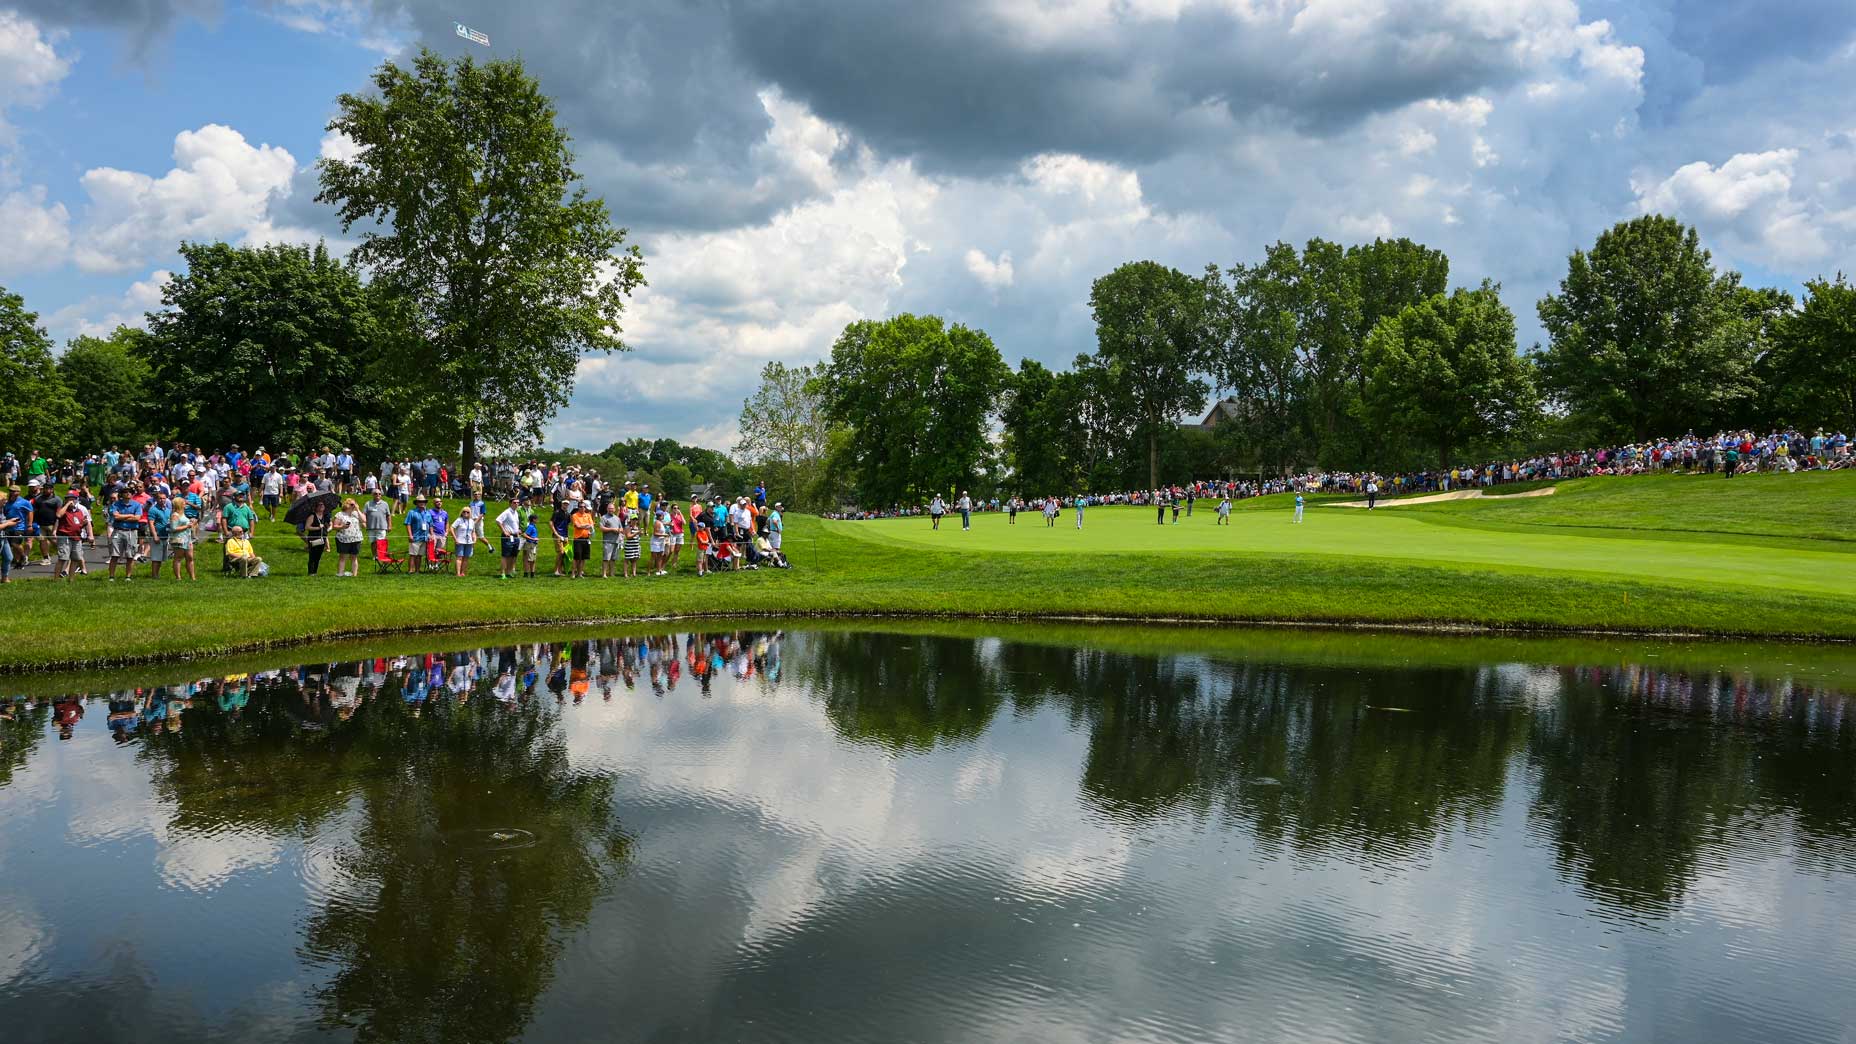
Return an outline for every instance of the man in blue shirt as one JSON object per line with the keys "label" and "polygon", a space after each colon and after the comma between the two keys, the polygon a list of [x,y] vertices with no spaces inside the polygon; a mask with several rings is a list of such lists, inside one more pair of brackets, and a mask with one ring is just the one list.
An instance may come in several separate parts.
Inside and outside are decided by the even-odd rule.
{"label": "man in blue shirt", "polygon": [[652,504],[653,500],[649,485],[644,484],[639,495],[639,506],[642,516],[647,520],[652,518]]}
{"label": "man in blue shirt", "polygon": [[415,498],[414,507],[404,516],[404,523],[407,529],[409,545],[409,561],[413,572],[422,571],[426,552],[426,544],[431,532],[431,517],[427,507],[427,497],[422,494]]}
{"label": "man in blue shirt", "polygon": [[132,579],[133,563],[139,550],[141,534],[145,519],[142,506],[132,499],[129,486],[125,483],[117,487],[115,500],[107,506],[109,542],[108,577],[113,583],[118,563],[123,565],[125,583]]}
{"label": "man in blue shirt", "polygon": [[26,538],[31,531],[32,511],[31,503],[22,496],[18,487],[14,485],[0,499],[0,523],[5,527],[0,529],[0,582],[10,582],[10,573],[15,564],[22,566],[26,564]]}
{"label": "man in blue shirt", "polygon": [[150,578],[159,579],[163,564],[168,557],[171,515],[173,508],[165,488],[158,488],[145,508],[149,532],[147,559],[151,566]]}

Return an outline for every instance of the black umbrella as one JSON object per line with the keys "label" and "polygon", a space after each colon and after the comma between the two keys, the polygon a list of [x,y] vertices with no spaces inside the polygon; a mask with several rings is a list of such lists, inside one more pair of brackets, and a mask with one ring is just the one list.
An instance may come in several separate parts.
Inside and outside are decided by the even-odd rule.
{"label": "black umbrella", "polygon": [[289,508],[284,518],[285,523],[292,525],[302,525],[313,514],[317,504],[327,504],[330,515],[340,509],[340,496],[332,491],[312,494],[299,499]]}

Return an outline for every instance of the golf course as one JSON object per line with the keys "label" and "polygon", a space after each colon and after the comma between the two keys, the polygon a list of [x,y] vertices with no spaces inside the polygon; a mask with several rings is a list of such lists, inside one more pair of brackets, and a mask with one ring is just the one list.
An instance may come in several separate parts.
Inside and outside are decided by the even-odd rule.
{"label": "golf course", "polygon": [[669,578],[554,579],[552,549],[544,547],[538,579],[499,580],[493,544],[482,548],[472,576],[380,574],[365,560],[361,577],[305,576],[305,553],[291,526],[260,521],[255,542],[272,575],[249,581],[219,575],[217,546],[201,547],[199,582],[150,581],[144,564],[134,583],[106,583],[99,570],[73,581],[17,580],[11,587],[0,670],[120,664],[255,650],[308,641],[472,626],[609,622],[653,617],[840,614],[1145,619],[1561,632],[1576,631],[1856,640],[1856,472],[1597,478],[1559,483],[1550,494],[1402,504],[1392,497],[1372,511],[1342,505],[1353,497],[1310,497],[1304,523],[1293,524],[1291,496],[1239,501],[1228,525],[1216,525],[1215,502],[1201,501],[1176,524],[1157,525],[1151,507],[1089,507],[1080,532],[1070,508],[1049,528],[1036,512],[976,514],[967,532],[956,514],[934,529],[925,517],[852,522],[789,515],[785,548],[796,567],[698,578],[690,555]]}

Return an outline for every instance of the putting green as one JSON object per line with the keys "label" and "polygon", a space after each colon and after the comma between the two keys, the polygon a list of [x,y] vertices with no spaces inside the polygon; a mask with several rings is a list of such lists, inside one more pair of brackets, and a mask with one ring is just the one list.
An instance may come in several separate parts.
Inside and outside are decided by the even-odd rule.
{"label": "putting green", "polygon": [[1152,508],[1104,507],[1086,509],[1083,530],[1076,529],[1073,510],[1066,510],[1053,528],[1038,513],[1021,513],[1013,526],[1004,513],[975,514],[971,531],[962,531],[957,514],[943,521],[938,532],[923,518],[825,523],[837,532],[869,541],[959,551],[1063,555],[1135,553],[1201,554],[1214,567],[1219,552],[1306,557],[1374,559],[1533,573],[1580,574],[1690,583],[1700,586],[1774,589],[1792,592],[1846,595],[1856,590],[1856,553],[1830,545],[1818,550],[1791,540],[1771,547],[1699,534],[1675,540],[1622,529],[1589,528],[1577,531],[1536,526],[1464,526],[1450,523],[1463,515],[1428,515],[1421,510],[1391,511],[1310,507],[1302,524],[1291,523],[1291,506],[1285,501],[1281,511],[1253,510],[1233,512],[1229,526],[1215,525],[1215,512],[1200,508],[1177,524],[1156,525]]}

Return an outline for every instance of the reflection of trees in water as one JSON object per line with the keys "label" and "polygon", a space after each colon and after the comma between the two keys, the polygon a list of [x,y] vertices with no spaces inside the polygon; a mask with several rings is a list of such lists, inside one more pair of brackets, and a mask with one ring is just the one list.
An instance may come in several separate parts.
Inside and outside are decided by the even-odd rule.
{"label": "reflection of trees in water", "polygon": [[0,787],[11,783],[14,772],[26,763],[46,735],[50,708],[48,704],[23,700],[0,700]]}
{"label": "reflection of trees in water", "polygon": [[1445,830],[1489,820],[1501,805],[1510,772],[1523,763],[1532,770],[1534,820],[1551,838],[1564,872],[1607,901],[1656,912],[1685,894],[1705,845],[1742,843],[1797,826],[1796,844],[1822,867],[1848,865],[1856,823],[1856,719],[1846,695],[1789,683],[1758,684],[1743,676],[1659,671],[1647,668],[1549,674],[1551,698],[1539,699],[1540,671],[1498,669],[1293,667],[907,636],[814,635],[793,667],[812,684],[841,734],[901,750],[921,750],[978,736],[1007,698],[1021,712],[1052,706],[1089,731],[1080,787],[1086,800],[1110,818],[1130,822],[1181,814],[1227,817],[1243,824],[1266,846],[1398,860],[1430,846]]}
{"label": "reflection of trees in water", "polygon": [[1082,783],[1089,799],[1111,815],[1140,817],[1184,807],[1243,820],[1264,845],[1284,844],[1301,851],[1402,852],[1428,843],[1449,824],[1490,813],[1499,804],[1508,760],[1524,735],[1516,710],[1496,699],[1473,673],[1453,671],[1358,672],[1257,666],[1195,668],[1192,661],[1106,656],[1097,664],[1092,693],[1077,710],[1090,723],[1091,737]]}
{"label": "reflection of trees in water", "polygon": [[1538,777],[1533,814],[1551,832],[1561,865],[1601,898],[1651,912],[1668,910],[1687,893],[1708,846],[1792,840],[1823,866],[1849,866],[1856,816],[1856,726],[1847,697],[1808,686],[1759,684],[1735,675],[1662,671],[1633,666],[1563,671],[1565,689],[1560,699],[1535,714],[1527,753]]}
{"label": "reflection of trees in water", "polygon": [[[434,694],[414,704],[402,699],[403,676],[388,674],[381,689],[345,714],[336,714],[319,678],[260,685],[242,710],[227,712],[211,701],[196,701],[181,732],[153,738],[146,754],[160,766],[157,784],[191,825],[237,824],[307,835],[329,815],[353,807],[354,840],[333,853],[342,877],[305,925],[304,955],[331,971],[317,998],[325,1025],[352,1028],[362,1040],[399,1041],[505,1040],[521,1035],[537,997],[551,980],[563,932],[581,925],[628,853],[629,842],[614,822],[610,778],[573,770],[555,718],[531,700],[505,705],[488,698],[481,684],[468,700]],[[514,827],[533,834],[530,847],[485,852],[483,832]]]}
{"label": "reflection of trees in water", "polygon": [[841,736],[859,742],[874,743],[900,750],[927,750],[939,743],[971,739],[983,732],[1006,697],[1006,678],[1000,672],[995,642],[924,636],[879,636],[840,632],[819,632],[806,636],[805,655],[788,657],[787,678],[810,689]]}

